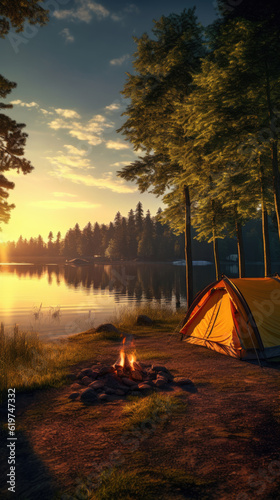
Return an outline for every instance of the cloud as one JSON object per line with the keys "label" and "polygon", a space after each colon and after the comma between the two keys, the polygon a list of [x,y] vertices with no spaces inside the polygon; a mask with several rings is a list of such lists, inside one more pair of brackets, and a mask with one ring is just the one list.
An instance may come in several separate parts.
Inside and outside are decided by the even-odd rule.
{"label": "cloud", "polygon": [[77,156],[84,156],[87,152],[86,150],[77,148],[75,146],[71,145],[64,145],[64,148],[66,148],[69,154]]}
{"label": "cloud", "polygon": [[134,14],[132,13],[138,14],[140,13],[140,9],[134,4],[130,4],[126,6],[123,10],[124,12],[130,14],[130,13]]}
{"label": "cloud", "polygon": [[64,29],[59,33],[64,39],[66,43],[70,43],[74,42],[75,39],[73,35],[71,35],[69,30],[70,29],[66,28]]}
{"label": "cloud", "polygon": [[40,107],[40,111],[45,115],[53,115],[54,113],[54,112],[46,110],[47,109],[41,108]]}
{"label": "cloud", "polygon": [[88,209],[97,208],[101,206],[100,204],[91,203],[86,201],[77,201],[57,200],[40,200],[36,201],[33,201],[29,203],[29,205],[40,208],[47,209],[51,209],[56,210],[73,208],[76,209]]}
{"label": "cloud", "polygon": [[127,161],[122,161],[116,162],[112,164],[110,164],[110,166],[115,167],[120,167],[129,165],[131,163],[128,159]]}
{"label": "cloud", "polygon": [[92,169],[94,168],[91,164],[90,160],[87,158],[82,158],[79,156],[70,156],[62,154],[54,157],[46,157],[53,165],[60,166],[65,166],[73,168],[86,169]]}
{"label": "cloud", "polygon": [[[94,146],[101,144],[103,140],[100,136],[107,128],[111,128],[115,125],[111,122],[108,122],[106,118],[101,115],[95,115],[93,118],[84,123],[80,121],[72,120],[68,120],[64,118],[58,118],[53,120],[49,123],[49,127],[55,130],[65,129],[69,131],[69,135],[83,141],[89,142],[87,143]],[[66,110],[56,109],[57,113],[67,118],[71,118],[71,113],[73,113],[73,117],[76,117],[75,111],[70,110]]]}
{"label": "cloud", "polygon": [[121,194],[132,193],[136,192],[138,188],[131,187],[127,185],[124,181],[120,180],[114,180],[112,174],[113,173],[106,173],[103,177],[99,178],[94,177],[88,174],[83,174],[72,172],[74,171],[65,166],[58,166],[55,171],[50,172],[50,175],[54,176],[60,179],[68,180],[76,184],[81,184],[90,187],[96,187],[102,189],[107,189],[113,192]]}
{"label": "cloud", "polygon": [[110,140],[108,142],[107,140],[106,147],[109,149],[121,150],[126,149],[130,149],[130,146],[127,144],[120,141],[116,141]]}
{"label": "cloud", "polygon": [[126,54],[124,55],[119,58],[114,59],[110,60],[110,64],[115,66],[119,66],[121,65],[130,58],[130,55],[128,54]]}
{"label": "cloud", "polygon": [[119,22],[124,20],[127,15],[135,14],[139,14],[139,8],[134,4],[129,4],[118,12],[111,12],[101,4],[90,0],[75,0],[76,7],[72,8],[73,9],[56,10],[52,13],[54,17],[59,20],[68,20],[73,22],[78,21],[88,23],[92,22],[93,17],[99,21],[101,21],[108,18],[115,22]]}
{"label": "cloud", "polygon": [[56,110],[55,108],[56,113],[65,118],[77,118],[77,119],[81,118],[79,114],[75,111],[74,110],[66,109],[57,108]]}
{"label": "cloud", "polygon": [[53,14],[57,19],[61,20],[68,19],[72,21],[81,21],[86,23],[90,23],[94,15],[99,21],[110,16],[110,12],[106,8],[100,4],[89,0],[76,0],[77,7],[76,9],[62,10],[56,10]]}
{"label": "cloud", "polygon": [[121,104],[117,102],[113,103],[105,107],[106,110],[111,111],[115,111],[120,109],[121,108]]}
{"label": "cloud", "polygon": [[63,192],[53,192],[52,194],[56,197],[78,197],[76,196],[78,195],[69,193]]}
{"label": "cloud", "polygon": [[11,101],[10,105],[11,104],[16,105],[22,106],[20,107],[34,108],[34,107],[38,108],[39,106],[36,102],[32,102],[28,103],[24,102],[19,99],[17,100]]}

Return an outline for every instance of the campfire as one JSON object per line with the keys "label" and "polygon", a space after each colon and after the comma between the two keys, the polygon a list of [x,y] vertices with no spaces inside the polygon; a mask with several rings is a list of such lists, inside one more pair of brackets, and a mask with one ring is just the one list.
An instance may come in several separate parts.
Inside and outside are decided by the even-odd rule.
{"label": "campfire", "polygon": [[136,360],[136,355],[135,351],[130,354],[126,354],[124,349],[124,345],[126,341],[126,337],[123,340],[123,346],[120,352],[120,355],[118,360],[113,366],[116,372],[116,375],[121,378],[126,377],[137,382],[138,381],[142,381],[144,377],[145,372],[142,366]]}
{"label": "campfire", "polygon": [[89,368],[84,369],[77,375],[75,383],[72,386],[73,392],[69,396],[70,399],[75,400],[79,399],[84,402],[90,404],[100,401],[112,401],[124,397],[129,394],[136,395],[154,390],[167,389],[172,390],[174,385],[186,385],[192,382],[188,379],[178,377],[175,379],[166,366],[145,364],[137,360],[135,347],[131,342],[126,349],[126,340],[124,337],[118,360],[112,366],[104,365],[98,363]]}

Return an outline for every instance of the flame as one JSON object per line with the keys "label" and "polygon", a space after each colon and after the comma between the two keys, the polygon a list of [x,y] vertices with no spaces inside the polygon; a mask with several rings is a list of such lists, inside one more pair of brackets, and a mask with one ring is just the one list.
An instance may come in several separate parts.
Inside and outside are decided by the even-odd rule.
{"label": "flame", "polygon": [[132,348],[135,350],[131,353],[132,354],[126,355],[124,345],[125,347],[126,338],[125,336],[122,340],[122,349],[121,347],[119,358],[117,363],[116,364],[124,368],[128,368],[128,362],[132,371],[134,368],[134,362],[136,362],[136,353],[134,344],[132,344]]}
{"label": "flame", "polygon": [[134,362],[136,362],[136,357],[135,353],[133,353],[128,356],[129,362],[132,368],[133,368]]}
{"label": "flame", "polygon": [[125,353],[123,349],[121,349],[120,354],[120,360],[119,365],[123,367],[124,367],[125,361]]}

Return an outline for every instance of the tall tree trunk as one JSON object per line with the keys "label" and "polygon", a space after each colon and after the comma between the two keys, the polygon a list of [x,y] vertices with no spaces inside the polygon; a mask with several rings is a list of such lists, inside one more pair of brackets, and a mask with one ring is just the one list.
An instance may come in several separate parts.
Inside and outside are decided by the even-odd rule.
{"label": "tall tree trunk", "polygon": [[279,174],[278,157],[278,141],[274,140],[272,144],[272,159],[273,181],[273,188],[274,200],[275,210],[277,218],[278,232],[279,240],[280,238],[280,178]]}
{"label": "tall tree trunk", "polygon": [[268,221],[268,217],[265,200],[264,183],[264,173],[263,168],[260,157],[260,173],[261,195],[262,220],[262,231],[263,243],[264,265],[264,273],[266,277],[271,275],[271,269],[270,248],[269,240]]}
{"label": "tall tree trunk", "polygon": [[264,263],[264,271],[265,277],[267,277],[271,275],[271,269],[270,248],[269,242],[268,223],[268,217],[266,208],[262,204],[262,227],[263,241]]}
{"label": "tall tree trunk", "polygon": [[270,124],[270,128],[272,136],[272,145],[271,149],[272,157],[272,164],[273,186],[274,202],[278,228],[278,235],[280,240],[280,179],[278,161],[278,137],[276,125],[276,116],[274,112],[271,97],[271,87],[269,73],[268,63],[265,61],[266,75],[266,93],[269,115]]}
{"label": "tall tree trunk", "polygon": [[[220,266],[220,262],[218,248],[218,241],[214,234],[213,233],[213,249],[215,265],[216,278],[217,282],[220,278],[221,276]],[[212,232],[214,233],[214,231]]]}
{"label": "tall tree trunk", "polygon": [[185,249],[186,271],[186,282],[187,304],[187,308],[189,308],[193,300],[193,271],[192,260],[191,237],[191,216],[190,199],[189,190],[188,186],[184,186],[185,208]]}
{"label": "tall tree trunk", "polygon": [[244,278],[245,276],[245,261],[244,252],[243,235],[241,222],[236,219],[236,226],[237,244],[238,254],[239,274],[239,278]]}
{"label": "tall tree trunk", "polygon": [[[213,249],[215,265],[216,278],[217,282],[219,280],[221,276],[220,267],[220,262],[218,248],[218,241],[216,237],[216,223],[215,204],[215,200],[212,199],[211,203],[212,207],[212,225],[213,245]],[[210,177],[210,186],[212,182],[211,176]]]}

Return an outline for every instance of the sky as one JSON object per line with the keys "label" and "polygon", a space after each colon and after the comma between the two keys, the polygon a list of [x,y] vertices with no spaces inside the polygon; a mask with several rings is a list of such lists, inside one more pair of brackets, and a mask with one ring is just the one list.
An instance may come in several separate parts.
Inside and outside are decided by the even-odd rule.
{"label": "sky", "polygon": [[24,155],[34,166],[32,173],[25,175],[7,171],[7,178],[15,183],[15,188],[10,193],[8,201],[15,204],[9,223],[2,226],[0,241],[17,240],[21,234],[24,238],[37,237],[40,233],[45,240],[51,230],[55,236],[59,230],[64,235],[68,229],[78,223],[82,229],[88,222],[109,223],[118,211],[124,216],[141,200],[145,212],[149,208],[153,216],[159,207],[164,207],[162,200],[149,193],[141,194],[134,183],[121,180],[116,174],[117,170],[136,160],[141,153],[133,151],[132,145],[116,132],[125,119],[122,115],[128,103],[120,93],[126,81],[126,72],[133,73],[133,57],[136,47],[133,36],[139,37],[145,32],[151,35],[153,20],[174,13],[179,14],[184,10],[195,6],[199,21],[204,25],[211,23],[216,16],[214,3],[210,0],[174,0],[170,2],[163,0],[143,0],[134,2],[105,0],[100,3],[89,0],[46,0],[41,4],[50,10],[50,22],[44,27],[25,25],[24,32],[17,34],[12,30],[5,40],[0,39],[1,74],[18,85],[3,102],[13,104],[13,109],[5,112],[19,123],[25,123],[28,136]]}

